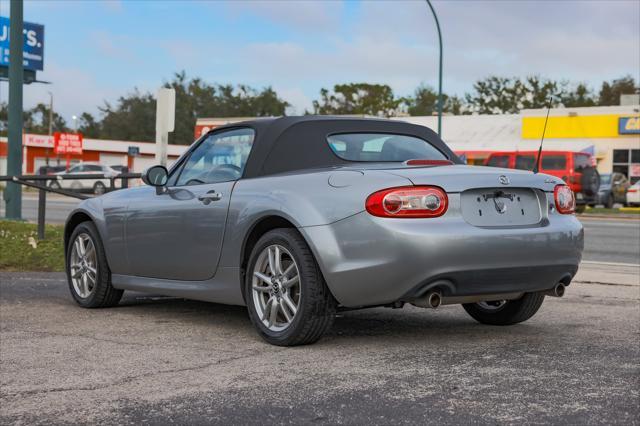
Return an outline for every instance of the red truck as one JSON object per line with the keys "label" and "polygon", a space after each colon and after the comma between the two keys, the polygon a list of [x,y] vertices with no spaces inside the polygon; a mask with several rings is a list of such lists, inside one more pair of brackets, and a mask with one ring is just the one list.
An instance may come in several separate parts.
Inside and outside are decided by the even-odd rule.
{"label": "red truck", "polygon": [[[576,195],[577,211],[582,212],[588,204],[595,204],[598,199],[598,192],[600,184],[600,177],[593,163],[590,153],[566,151],[543,151],[541,155],[539,172],[561,178],[569,185]],[[517,151],[513,152],[492,152],[483,164],[487,166],[526,170],[533,170],[538,152],[534,151]]]}

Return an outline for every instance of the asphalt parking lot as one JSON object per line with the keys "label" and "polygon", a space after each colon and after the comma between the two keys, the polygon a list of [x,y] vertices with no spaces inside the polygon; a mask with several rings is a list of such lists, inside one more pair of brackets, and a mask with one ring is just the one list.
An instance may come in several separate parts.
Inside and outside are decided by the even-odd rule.
{"label": "asphalt parking lot", "polygon": [[261,423],[266,424],[514,424],[518,423],[619,424],[640,424],[640,281],[638,267],[586,262],[564,298],[547,298],[540,312],[527,323],[510,327],[481,326],[473,321],[457,306],[426,310],[411,307],[400,310],[374,309],[340,314],[330,334],[313,346],[283,349],[265,344],[255,334],[243,308],[129,293],[117,309],[81,310],[70,300],[62,274],[22,273],[0,273],[0,423],[35,424],[70,423],[143,424],[192,423],[231,424]]}

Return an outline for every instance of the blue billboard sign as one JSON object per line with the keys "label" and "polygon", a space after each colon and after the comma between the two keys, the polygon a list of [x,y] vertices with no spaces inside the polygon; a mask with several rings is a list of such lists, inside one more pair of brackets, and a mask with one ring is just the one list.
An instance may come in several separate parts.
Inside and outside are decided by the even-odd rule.
{"label": "blue billboard sign", "polygon": [[[44,48],[44,26],[28,22],[24,22],[23,33],[23,65],[25,70],[39,71],[43,70]],[[0,66],[9,66],[9,54],[10,48],[9,39],[10,29],[9,31],[10,22],[9,18],[4,17],[0,17]]]}
{"label": "blue billboard sign", "polygon": [[629,117],[619,117],[619,124],[618,133],[622,135],[627,134],[640,134],[640,116],[633,116]]}

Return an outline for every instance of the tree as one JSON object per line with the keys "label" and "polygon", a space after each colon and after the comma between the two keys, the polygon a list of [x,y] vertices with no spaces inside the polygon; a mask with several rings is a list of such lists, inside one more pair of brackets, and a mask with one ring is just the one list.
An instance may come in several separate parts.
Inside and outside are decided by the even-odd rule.
{"label": "tree", "polygon": [[[431,86],[421,85],[415,90],[413,97],[407,98],[403,100],[407,107],[407,113],[412,116],[425,116],[436,115],[438,111],[437,105],[438,101],[438,94]],[[455,96],[449,96],[443,93],[443,112],[456,115],[460,115],[464,109],[463,101],[459,98]]]}
{"label": "tree", "polygon": [[596,105],[596,100],[591,90],[583,83],[579,83],[574,90],[568,90],[562,98],[562,104],[566,107],[588,107]]}
{"label": "tree", "polygon": [[99,138],[101,134],[101,123],[96,121],[92,114],[85,112],[80,115],[79,120],[79,124],[78,131],[83,134],[83,137],[90,138]]}
{"label": "tree", "polygon": [[521,109],[544,108],[548,106],[549,100],[552,94],[551,106],[556,107],[560,105],[564,90],[564,84],[534,76],[530,76],[522,80],[516,77],[511,78],[507,77],[492,76],[478,81],[473,86],[475,93],[465,95],[469,108],[473,112],[481,114],[514,114],[519,113]]}
{"label": "tree", "polygon": [[604,81],[599,93],[598,102],[598,106],[603,106],[620,105],[620,95],[625,94],[633,94],[640,93],[640,89],[636,85],[634,78],[629,75],[614,80],[611,83]]}
{"label": "tree", "polygon": [[321,100],[313,100],[314,113],[322,115],[367,115],[388,117],[396,115],[402,99],[396,99],[391,88],[387,85],[372,84],[364,83],[351,83],[335,85],[332,92],[324,88],[320,92]]}
{"label": "tree", "polygon": [[[26,133],[45,134],[49,134],[49,122],[50,112],[49,105],[42,103],[38,103],[36,106],[24,112],[24,122],[23,126]],[[54,111],[53,114],[53,119],[52,132],[64,132],[69,130],[63,117]]]}
{"label": "tree", "polygon": [[258,91],[246,85],[211,85],[198,78],[188,79],[184,71],[176,74],[171,82],[165,83],[165,87],[172,88],[176,91],[176,124],[175,131],[169,135],[169,142],[175,144],[190,144],[193,140],[196,118],[201,117],[253,117],[280,116],[284,115],[289,103],[279,98],[277,94],[270,86]]}
{"label": "tree", "polygon": [[155,118],[156,102],[153,96],[148,93],[141,93],[136,89],[130,94],[119,98],[114,106],[105,101],[104,107],[99,108],[103,115],[100,132],[100,138],[107,139],[142,141],[151,141],[155,140]]}

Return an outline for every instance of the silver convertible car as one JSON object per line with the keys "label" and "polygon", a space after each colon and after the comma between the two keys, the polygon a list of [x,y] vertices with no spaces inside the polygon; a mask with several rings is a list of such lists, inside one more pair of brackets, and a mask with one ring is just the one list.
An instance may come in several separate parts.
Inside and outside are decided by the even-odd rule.
{"label": "silver convertible car", "polygon": [[117,191],[82,202],[69,216],[65,230],[66,268],[71,294],[78,304],[87,308],[115,306],[126,289],[227,304],[246,305],[252,323],[264,340],[277,345],[298,345],[316,342],[331,326],[337,311],[380,306],[398,308],[407,303],[427,308],[460,303],[471,317],[484,324],[507,325],[525,321],[538,311],[546,295],[561,296],[577,272],[583,247],[583,228],[574,215],[575,195],[558,177],[518,170],[466,166],[431,129],[398,121],[326,117],[289,117],[251,121],[216,128],[196,141],[170,169],[154,165],[143,174],[144,186]]}

